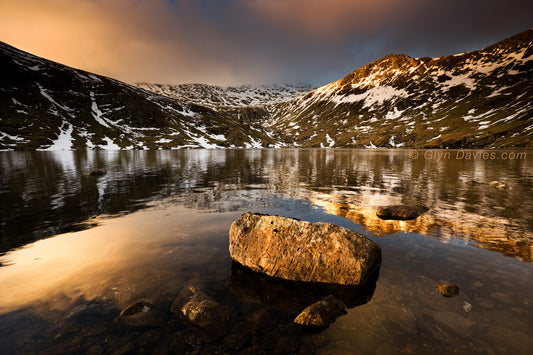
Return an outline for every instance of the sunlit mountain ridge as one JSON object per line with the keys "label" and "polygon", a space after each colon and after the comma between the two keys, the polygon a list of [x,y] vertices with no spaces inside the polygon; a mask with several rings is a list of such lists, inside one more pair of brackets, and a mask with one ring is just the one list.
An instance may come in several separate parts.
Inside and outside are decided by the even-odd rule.
{"label": "sunlit mountain ridge", "polygon": [[177,85],[147,84],[130,85],[105,77],[78,70],[25,53],[4,43],[0,43],[0,150],[134,149],[313,147],[400,148],[533,148],[533,29],[521,33],[481,50],[437,58],[414,58],[401,54],[392,54],[357,69],[344,78],[314,90],[304,86],[236,87],[222,87],[199,84]]}

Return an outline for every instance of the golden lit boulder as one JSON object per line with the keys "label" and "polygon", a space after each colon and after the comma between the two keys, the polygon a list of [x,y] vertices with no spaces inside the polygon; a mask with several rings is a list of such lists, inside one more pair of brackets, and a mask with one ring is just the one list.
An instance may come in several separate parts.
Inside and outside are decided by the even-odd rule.
{"label": "golden lit boulder", "polygon": [[248,212],[233,222],[230,228],[230,253],[233,260],[255,271],[264,273],[270,276],[296,281],[330,283],[344,285],[361,285],[378,268],[381,262],[381,249],[378,244],[364,236],[348,229],[328,223],[313,223],[285,217],[257,214]]}

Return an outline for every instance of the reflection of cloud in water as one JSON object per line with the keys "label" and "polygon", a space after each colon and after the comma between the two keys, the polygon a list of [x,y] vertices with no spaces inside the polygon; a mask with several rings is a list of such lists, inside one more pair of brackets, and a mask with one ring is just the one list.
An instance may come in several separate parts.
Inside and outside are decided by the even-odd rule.
{"label": "reflection of cloud in water", "polygon": [[[205,223],[206,213],[180,206],[170,205],[163,209],[148,209],[119,218],[102,220],[97,227],[73,233],[64,234],[30,244],[24,248],[7,253],[1,257],[0,277],[2,288],[0,295],[0,314],[27,305],[46,299],[55,310],[66,310],[71,306],[71,302],[82,295],[86,298],[112,302],[119,310],[137,297],[147,297],[146,290],[158,289],[158,285],[180,284],[181,278],[192,278],[204,268],[207,261],[211,259],[214,266],[221,262],[226,263],[227,239],[219,236],[225,236],[231,220],[238,215],[209,214],[210,223]],[[178,292],[168,289],[160,292]]]}

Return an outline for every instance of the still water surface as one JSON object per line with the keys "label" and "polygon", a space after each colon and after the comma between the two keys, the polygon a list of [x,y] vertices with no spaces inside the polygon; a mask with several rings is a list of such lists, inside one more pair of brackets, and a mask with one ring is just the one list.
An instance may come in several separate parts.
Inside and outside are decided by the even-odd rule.
{"label": "still water surface", "polygon": [[[417,156],[401,150],[213,150],[98,152],[0,152],[0,353],[119,353],[136,352],[191,353],[198,350],[216,352],[315,353],[331,354],[402,353],[466,353],[522,354],[533,353],[533,153],[519,159],[465,159],[451,153],[450,159],[437,159],[421,150]],[[319,290],[303,290],[244,270],[232,264],[228,249],[228,226],[245,211],[275,214],[313,221],[331,222],[358,231],[380,244],[384,260],[375,281],[354,293],[348,312],[323,332],[310,334],[295,328],[290,322],[301,309],[323,296]],[[217,339],[209,339],[168,312],[171,302],[189,281],[202,284],[207,293],[231,310],[234,320],[227,334]],[[125,326],[114,321],[122,309],[140,299],[151,300],[159,321],[140,327]],[[382,221],[374,215],[378,206],[403,203],[427,205],[430,211],[413,221]],[[434,287],[438,281],[452,281],[460,287],[460,296],[445,299]],[[106,169],[106,175],[96,178],[85,173],[94,168]],[[486,184],[497,179],[508,186],[501,190]],[[466,184],[472,180],[485,184]]]}

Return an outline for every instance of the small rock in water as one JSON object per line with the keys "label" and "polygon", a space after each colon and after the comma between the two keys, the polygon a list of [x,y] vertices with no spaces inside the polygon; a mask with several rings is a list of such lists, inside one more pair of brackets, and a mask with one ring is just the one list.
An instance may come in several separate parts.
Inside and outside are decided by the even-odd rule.
{"label": "small rock in water", "polygon": [[132,304],[131,304],[122,311],[121,314],[127,316],[136,314],[142,312],[146,312],[150,310],[152,308],[153,304],[149,302],[145,301],[139,301]]}
{"label": "small rock in water", "polygon": [[142,300],[133,303],[126,307],[115,320],[116,323],[123,324],[136,327],[155,326],[159,325],[162,321],[161,318],[152,311],[153,305],[150,301]]}
{"label": "small rock in water", "polygon": [[466,312],[470,312],[472,308],[472,305],[469,303],[465,301],[464,300],[463,309]]}
{"label": "small rock in water", "polygon": [[459,287],[453,283],[449,282],[442,282],[444,283],[440,283],[435,286],[442,295],[446,297],[453,297],[458,295],[459,293]]}
{"label": "small rock in water", "polygon": [[294,322],[306,327],[317,328],[323,328],[327,327],[334,322],[336,318],[346,313],[347,306],[341,301],[334,296],[330,295],[306,308],[295,318]]}
{"label": "small rock in water", "polygon": [[183,317],[192,324],[202,329],[207,339],[212,340],[219,338],[228,331],[227,326],[229,322],[230,315],[228,309],[207,295],[198,287],[190,283],[183,289],[174,301],[171,307],[171,312],[175,314]]}
{"label": "small rock in water", "polygon": [[488,183],[489,186],[494,187],[500,189],[511,189],[505,183],[497,181],[492,181]]}
{"label": "small rock in water", "polygon": [[480,185],[484,185],[484,183],[473,180],[469,181],[467,181],[466,184],[472,186]]}
{"label": "small rock in water", "polygon": [[87,173],[87,175],[92,176],[96,176],[96,177],[105,175],[106,173],[106,171],[102,169],[93,169]]}
{"label": "small rock in water", "polygon": [[393,205],[389,206],[379,207],[376,214],[379,218],[386,220],[411,220],[415,219],[421,215],[429,210],[427,207],[419,205]]}

